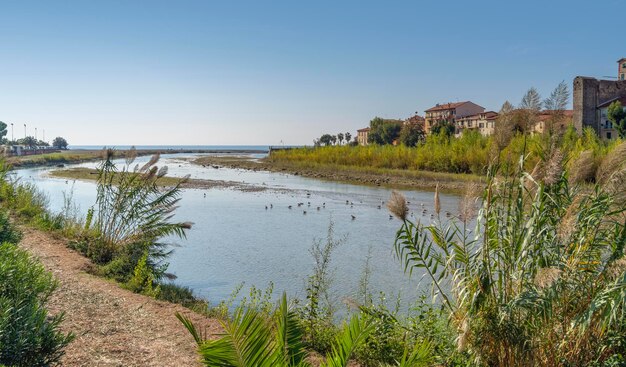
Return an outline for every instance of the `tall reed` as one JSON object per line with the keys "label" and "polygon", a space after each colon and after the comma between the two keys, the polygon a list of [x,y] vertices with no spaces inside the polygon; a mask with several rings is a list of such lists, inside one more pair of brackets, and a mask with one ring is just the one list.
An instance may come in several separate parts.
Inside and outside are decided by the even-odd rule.
{"label": "tall reed", "polygon": [[[523,158],[519,160],[518,169],[510,176],[498,175],[497,166],[491,169],[487,186],[478,201],[480,205],[474,228],[469,228],[467,220],[445,220],[438,218],[432,225],[411,221],[401,209],[402,199],[397,197],[391,209],[402,221],[395,243],[396,252],[407,272],[422,271],[447,312],[458,333],[458,348],[471,354],[476,363],[492,366],[578,366],[602,362],[626,352],[625,338],[615,339],[614,335],[626,335],[626,324],[623,317],[626,310],[626,260],[624,249],[626,242],[626,207],[616,204],[615,195],[604,186],[586,187],[570,186],[567,172],[560,169],[559,153],[556,149],[546,155],[544,165],[552,168],[540,178],[525,171]],[[608,175],[612,177],[623,174],[623,166]]]}

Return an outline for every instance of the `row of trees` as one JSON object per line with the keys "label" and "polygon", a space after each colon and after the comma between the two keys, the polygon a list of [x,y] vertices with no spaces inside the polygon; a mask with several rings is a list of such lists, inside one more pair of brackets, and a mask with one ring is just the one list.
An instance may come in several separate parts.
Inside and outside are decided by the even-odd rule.
{"label": "row of trees", "polygon": [[328,134],[324,134],[318,139],[314,139],[314,146],[318,146],[343,145],[345,140],[345,144],[350,144],[351,142],[352,134],[348,132],[344,133],[339,133],[335,135]]}
{"label": "row of trees", "polygon": [[385,119],[378,117],[376,117],[370,121],[370,131],[368,135],[368,143],[381,145],[392,144],[402,144],[411,147],[416,145],[420,142],[424,140],[425,136],[423,122],[421,121],[410,119],[406,121],[393,119]]}
{"label": "row of trees", "polygon": [[[43,146],[50,146],[49,143],[42,140],[39,140],[32,136],[28,136],[14,140],[10,140],[6,137],[8,133],[7,124],[1,121],[0,122],[0,144],[5,145],[22,145],[30,147]],[[58,149],[67,149],[68,144],[65,138],[61,137],[57,137],[52,141],[52,146]]]}
{"label": "row of trees", "polygon": [[512,138],[517,133],[531,133],[540,122],[539,116],[542,111],[549,114],[548,119],[544,121],[543,131],[550,134],[565,132],[566,123],[569,117],[564,114],[570,97],[570,93],[566,83],[562,80],[547,98],[542,101],[542,97],[534,87],[531,87],[524,95],[517,108],[512,105],[509,101],[505,101],[501,108],[496,122],[494,128],[494,136],[496,144],[501,148],[507,146]]}

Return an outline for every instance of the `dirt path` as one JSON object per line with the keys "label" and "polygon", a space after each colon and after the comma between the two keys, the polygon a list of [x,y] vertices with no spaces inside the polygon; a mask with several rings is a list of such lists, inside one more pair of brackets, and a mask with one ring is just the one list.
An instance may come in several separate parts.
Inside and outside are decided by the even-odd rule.
{"label": "dirt path", "polygon": [[[71,331],[77,336],[66,349],[62,365],[67,366],[199,366],[194,341],[175,316],[176,311],[190,315],[190,311],[180,306],[160,301],[130,292],[109,281],[89,274],[84,271],[89,265],[89,261],[77,253],[67,248],[63,240],[53,238],[50,234],[28,228],[23,228],[24,237],[20,245],[39,258],[47,269],[51,271],[61,284],[49,302],[49,308],[52,315],[64,310],[65,317],[62,327],[64,331]],[[219,323],[215,320],[207,320],[193,313],[192,318],[197,325],[205,325],[209,334],[214,334],[220,330]]]}

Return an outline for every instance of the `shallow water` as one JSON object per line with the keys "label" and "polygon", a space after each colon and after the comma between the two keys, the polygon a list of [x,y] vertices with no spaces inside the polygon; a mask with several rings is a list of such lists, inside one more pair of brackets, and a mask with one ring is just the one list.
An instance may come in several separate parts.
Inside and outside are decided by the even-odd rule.
{"label": "shallow water", "polygon": [[[333,253],[332,264],[334,277],[333,294],[339,300],[356,295],[366,259],[370,253],[371,275],[369,289],[376,298],[379,291],[384,291],[388,298],[394,298],[400,292],[405,301],[413,301],[424,286],[419,285],[420,273],[414,273],[412,279],[404,273],[393,251],[394,236],[401,223],[396,219],[389,220],[389,214],[382,202],[387,200],[391,193],[390,189],[335,183],[285,174],[222,168],[217,169],[189,164],[188,160],[198,154],[163,155],[159,164],[169,166],[169,175],[180,177],[189,174],[193,178],[234,181],[266,187],[263,191],[247,192],[231,189],[184,189],[176,220],[195,222],[186,239],[174,240],[178,245],[171,257],[168,271],[177,276],[176,283],[192,288],[195,293],[215,303],[228,298],[232,291],[241,283],[263,288],[273,281],[275,296],[285,291],[291,296],[303,298],[306,280],[312,269],[313,261],[309,251],[314,241],[325,240],[330,222],[334,223],[335,237],[344,241]],[[64,180],[47,176],[48,168],[34,168],[15,171],[22,180],[32,182],[48,195],[50,209],[55,212],[62,211],[64,195],[71,195],[82,216],[95,202],[95,185],[91,182]],[[404,191],[417,218],[430,223],[432,210],[433,192]],[[458,196],[441,194],[442,211],[457,212]],[[96,163],[85,163],[75,166],[94,167]],[[429,213],[422,217],[422,202]],[[148,157],[139,157],[137,163],[147,162]],[[305,203],[301,208],[296,203]]]}

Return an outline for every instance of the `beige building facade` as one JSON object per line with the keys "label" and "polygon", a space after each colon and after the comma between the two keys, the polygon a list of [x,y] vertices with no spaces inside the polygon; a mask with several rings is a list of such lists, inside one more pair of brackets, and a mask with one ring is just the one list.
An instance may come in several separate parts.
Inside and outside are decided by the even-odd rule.
{"label": "beige building facade", "polygon": [[491,111],[487,111],[481,113],[467,116],[457,119],[456,124],[456,136],[462,136],[463,131],[470,130],[477,130],[484,136],[492,135],[494,133],[495,125],[498,115],[498,113]]}
{"label": "beige building facade", "polygon": [[463,102],[439,104],[425,111],[425,126],[424,126],[426,134],[430,134],[433,126],[440,123],[452,123],[456,125],[457,120],[464,117],[479,114],[484,112],[485,108],[470,101]]}
{"label": "beige building facade", "polygon": [[372,130],[368,127],[366,128],[365,128],[357,130],[357,140],[358,144],[364,146],[368,145],[368,141],[369,131]]}

